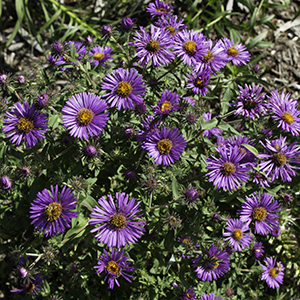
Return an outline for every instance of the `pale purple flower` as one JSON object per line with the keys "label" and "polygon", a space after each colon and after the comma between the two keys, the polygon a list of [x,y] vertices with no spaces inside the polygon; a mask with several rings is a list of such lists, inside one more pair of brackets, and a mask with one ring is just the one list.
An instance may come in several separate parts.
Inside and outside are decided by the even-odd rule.
{"label": "pale purple flower", "polygon": [[164,3],[164,2],[159,0],[155,0],[155,1],[153,4],[152,2],[148,4],[147,8],[146,6],[146,11],[150,13],[152,17],[157,16],[167,16],[171,15],[171,11],[173,8],[173,6],[169,4]]}
{"label": "pale purple flower", "polygon": [[227,54],[227,59],[232,61],[232,64],[239,66],[242,64],[246,65],[247,63],[245,62],[250,61],[250,53],[246,50],[246,46],[245,46],[240,43],[238,43],[235,47],[233,44],[233,39],[223,38],[224,48]]}
{"label": "pale purple flower", "polygon": [[285,269],[281,262],[276,262],[276,258],[273,259],[272,257],[269,257],[265,258],[264,263],[267,265],[261,265],[262,268],[264,272],[263,273],[261,277],[261,280],[266,280],[267,285],[271,288],[276,289],[274,288],[279,288],[282,283],[283,283],[284,273],[284,269]]}
{"label": "pale purple flower", "polygon": [[171,37],[175,37],[176,34],[177,36],[177,33],[187,28],[187,26],[183,24],[184,20],[182,19],[177,20],[178,16],[177,15],[173,15],[169,16],[161,16],[157,22],[154,25],[160,28],[164,28],[168,33]]}
{"label": "pale purple flower", "polygon": [[100,63],[104,66],[104,64],[107,60],[112,59],[112,57],[111,53],[113,50],[111,47],[107,46],[103,47],[99,46],[94,46],[96,47],[91,48],[90,53],[89,53],[92,58],[92,60],[90,60],[91,65],[96,66]]}

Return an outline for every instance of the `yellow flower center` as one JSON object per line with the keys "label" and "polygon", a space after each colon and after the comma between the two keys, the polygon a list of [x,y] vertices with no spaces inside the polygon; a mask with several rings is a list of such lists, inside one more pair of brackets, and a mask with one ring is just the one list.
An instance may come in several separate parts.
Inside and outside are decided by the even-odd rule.
{"label": "yellow flower center", "polygon": [[243,107],[248,110],[254,109],[256,106],[256,102],[251,100],[252,99],[248,99],[243,102]]}
{"label": "yellow flower center", "polygon": [[17,126],[17,129],[25,133],[27,133],[31,131],[32,129],[33,131],[34,126],[33,121],[31,119],[27,118],[21,118],[18,122],[16,126]]}
{"label": "yellow flower center", "polygon": [[120,81],[122,82],[119,82],[116,88],[116,91],[119,96],[123,97],[127,97],[132,91],[132,87],[130,83],[125,81]]}
{"label": "yellow flower center", "polygon": [[267,216],[267,212],[265,208],[263,207],[257,207],[259,208],[255,208],[252,213],[252,217],[256,220],[260,221],[264,221],[265,220]]}
{"label": "yellow flower center", "polygon": [[232,46],[233,47],[229,47],[227,50],[228,55],[235,57],[237,57],[237,56],[239,53],[237,49],[236,49]]}
{"label": "yellow flower center", "polygon": [[190,299],[191,299],[191,294],[187,293],[186,294],[187,298]]}
{"label": "yellow flower center", "polygon": [[239,148],[239,152],[243,154],[243,158],[246,156],[247,152],[245,148],[241,147]]}
{"label": "yellow flower center", "polygon": [[165,102],[161,104],[160,109],[163,113],[165,110],[171,110],[172,108],[172,103],[171,105],[170,101],[165,101]]}
{"label": "yellow flower center", "polygon": [[156,11],[161,13],[166,14],[167,12],[168,11],[164,8],[157,8]]}
{"label": "yellow flower center", "polygon": [[84,108],[78,112],[76,119],[79,125],[81,126],[85,126],[91,123],[92,120],[94,116],[94,114],[91,110]]}
{"label": "yellow flower center", "polygon": [[160,49],[160,45],[158,41],[156,40],[150,40],[146,45],[145,49],[151,53],[157,53]]}
{"label": "yellow flower center", "polygon": [[32,283],[29,283],[25,284],[25,289],[27,292],[31,292],[35,289],[35,285]]}
{"label": "yellow flower center", "polygon": [[232,233],[232,236],[234,240],[239,241],[243,236],[243,232],[239,229],[234,229]]}
{"label": "yellow flower center", "polygon": [[122,213],[118,213],[110,217],[109,224],[113,229],[118,230],[125,228],[127,223],[126,220],[126,218]]}
{"label": "yellow flower center", "polygon": [[175,35],[176,33],[176,29],[169,25],[165,28],[169,30],[170,35]]}
{"label": "yellow flower center", "polygon": [[191,40],[189,40],[185,42],[183,46],[186,53],[191,56],[194,55],[195,51],[196,53],[196,42]]}
{"label": "yellow flower center", "polygon": [[293,124],[294,120],[294,118],[291,114],[290,112],[284,112],[282,115],[282,120],[285,122],[289,125]]}
{"label": "yellow flower center", "polygon": [[275,153],[274,152],[273,157],[276,163],[280,166],[282,166],[286,164],[287,159],[285,155],[283,153],[279,152],[280,153]]}
{"label": "yellow flower center", "polygon": [[109,261],[105,266],[105,267],[109,272],[114,274],[118,276],[120,275],[121,271],[121,269],[119,265],[114,261]]}
{"label": "yellow flower center", "polygon": [[219,262],[218,261],[217,262],[218,258],[214,256],[211,256],[210,258],[212,265],[213,269],[215,269],[219,266]]}
{"label": "yellow flower center", "polygon": [[221,167],[221,171],[223,175],[228,176],[233,174],[236,170],[236,169],[235,165],[231,162],[225,162]]}
{"label": "yellow flower center", "polygon": [[160,140],[157,144],[157,147],[158,151],[162,154],[167,154],[171,151],[172,147],[172,141],[168,139],[162,139],[164,140]]}
{"label": "yellow flower center", "polygon": [[182,241],[182,243],[187,244],[187,245],[191,244],[190,239],[188,238],[184,238]]}
{"label": "yellow flower center", "polygon": [[195,87],[200,88],[204,87],[203,86],[203,80],[198,77],[198,78],[195,79],[194,82]]}
{"label": "yellow flower center", "polygon": [[94,59],[98,61],[104,60],[102,59],[106,56],[102,53],[95,53],[94,55]]}
{"label": "yellow flower center", "polygon": [[52,203],[50,203],[46,208],[45,206],[44,212],[47,218],[47,221],[53,221],[57,220],[60,216],[62,212],[62,208],[61,204],[54,202]]}
{"label": "yellow flower center", "polygon": [[269,273],[270,277],[274,279],[275,278],[278,276],[279,271],[277,270],[275,269],[277,268],[272,267],[269,271]]}
{"label": "yellow flower center", "polygon": [[206,63],[210,62],[214,57],[213,52],[212,54],[211,50],[208,50],[206,54],[204,55],[203,62]]}

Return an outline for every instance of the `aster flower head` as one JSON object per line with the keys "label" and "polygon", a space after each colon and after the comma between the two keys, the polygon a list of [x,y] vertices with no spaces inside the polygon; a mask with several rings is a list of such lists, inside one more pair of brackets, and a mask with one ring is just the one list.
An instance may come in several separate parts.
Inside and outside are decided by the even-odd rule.
{"label": "aster flower head", "polygon": [[120,287],[119,281],[120,276],[124,278],[128,281],[131,282],[132,275],[127,274],[127,272],[134,272],[134,267],[129,265],[133,262],[128,261],[129,257],[124,255],[124,251],[116,250],[113,248],[110,255],[104,248],[103,250],[104,254],[99,256],[97,266],[94,266],[96,273],[100,274],[104,271],[105,275],[104,281],[108,282],[109,289],[113,289],[115,284]]}
{"label": "aster flower head", "polygon": [[250,243],[251,243],[252,237],[249,232],[249,226],[238,219],[229,219],[226,224],[226,225],[225,229],[228,231],[223,233],[224,238],[225,237],[224,241],[229,241],[230,244],[233,245],[235,251],[241,251],[246,248],[249,247]]}
{"label": "aster flower head", "polygon": [[157,102],[157,106],[151,106],[154,108],[154,112],[156,115],[160,115],[160,116],[169,114],[171,112],[177,109],[180,109],[183,108],[179,106],[180,95],[175,92],[173,92],[170,90],[164,90],[161,95],[161,99]]}
{"label": "aster flower head", "polygon": [[28,102],[25,102],[22,104],[19,102],[12,106],[9,111],[5,113],[4,120],[2,130],[6,134],[6,138],[10,139],[11,142],[19,146],[21,142],[24,138],[24,140],[26,147],[31,147],[35,146],[38,141],[45,138],[44,134],[48,128],[47,123],[47,119],[46,114],[36,110],[34,104],[30,107]]}
{"label": "aster flower head", "polygon": [[136,20],[129,17],[127,18],[123,18],[121,21],[121,27],[123,31],[127,32],[131,31],[134,25],[134,20]]}
{"label": "aster flower head", "polygon": [[130,45],[135,46],[137,51],[135,56],[140,58],[138,62],[141,66],[147,65],[149,61],[152,61],[152,68],[158,67],[162,65],[166,65],[171,62],[174,58],[174,53],[168,49],[173,48],[173,41],[170,37],[167,31],[161,28],[156,27],[151,24],[149,33],[142,27],[140,27],[140,31],[136,31],[136,32],[133,38],[135,42],[131,42]]}
{"label": "aster flower head", "polygon": [[225,67],[228,61],[228,57],[226,52],[225,52],[223,44],[221,40],[218,40],[214,42],[211,42],[213,41],[209,39],[206,41],[207,45],[206,51],[203,56],[199,63],[198,68],[205,67],[211,70],[214,75],[216,75],[216,72]]}
{"label": "aster flower head", "polygon": [[103,80],[102,89],[108,91],[108,93],[102,97],[105,97],[112,107],[116,106],[118,110],[121,110],[121,106],[123,109],[134,108],[134,104],[138,105],[143,102],[143,97],[146,90],[146,87],[141,75],[139,75],[137,70],[132,68],[130,69],[124,69],[120,68],[116,70],[113,70],[111,74],[107,74]]}
{"label": "aster flower head", "polygon": [[21,85],[22,84],[24,83],[26,79],[25,80],[25,76],[21,75],[20,75],[18,76],[17,77],[18,81]]}
{"label": "aster flower head", "polygon": [[193,287],[191,286],[180,298],[180,300],[195,300],[196,298],[196,294]]}
{"label": "aster flower head", "polygon": [[72,211],[76,208],[78,198],[76,199],[70,189],[64,186],[59,194],[58,189],[58,184],[54,188],[51,184],[50,191],[45,189],[41,192],[37,193],[36,197],[31,204],[30,213],[30,218],[34,220],[30,223],[35,225],[35,228],[41,232],[44,231],[45,236],[52,236],[57,235],[64,232],[65,228],[70,228],[71,219],[76,217],[78,213],[76,211]]}
{"label": "aster flower head", "polygon": [[266,280],[267,285],[271,288],[276,289],[274,288],[279,288],[282,283],[283,283],[284,273],[284,269],[285,269],[281,262],[276,262],[276,258],[268,257],[266,257],[264,261],[265,265],[261,265],[262,268],[264,272],[263,273],[261,277],[261,280]]}
{"label": "aster flower head", "polygon": [[229,256],[227,252],[216,247],[215,247],[213,243],[209,249],[206,248],[206,252],[201,255],[193,261],[193,266],[195,269],[196,274],[199,279],[203,281],[209,281],[216,280],[220,277],[227,273],[230,265]]}
{"label": "aster flower head", "polygon": [[40,94],[36,100],[37,105],[41,108],[43,108],[47,105],[49,101],[49,97],[46,93],[42,93],[41,96]]}
{"label": "aster flower head", "polygon": [[[223,130],[215,127],[214,128],[208,129],[203,131],[203,136],[207,136],[209,139],[213,137],[213,136],[217,136],[220,135]],[[209,112],[205,112],[207,113],[203,113],[203,117],[205,121],[207,121],[211,120],[212,116],[213,115]]]}
{"label": "aster flower head", "polygon": [[168,166],[172,164],[179,159],[185,148],[186,142],[181,132],[177,128],[163,127],[154,132],[151,136],[150,135],[144,144],[144,149],[148,151],[150,156],[155,159],[154,164],[162,164]]}
{"label": "aster flower head", "polygon": [[249,178],[249,172],[251,168],[247,163],[242,163],[243,154],[238,147],[228,147],[222,146],[216,149],[220,155],[219,159],[213,156],[211,158],[207,158],[207,169],[212,170],[206,175],[209,176],[208,182],[213,182],[213,185],[217,187],[217,189],[223,188],[224,191],[229,190],[231,191],[240,187],[242,184],[247,182]]}
{"label": "aster flower head", "polygon": [[173,15],[169,16],[161,16],[161,17],[154,25],[160,28],[164,28],[168,33],[171,37],[175,37],[179,31],[181,31],[187,28],[187,26],[183,24],[184,20],[182,19],[177,20],[178,16],[176,15]]}
{"label": "aster flower head", "polygon": [[111,47],[107,46],[103,47],[99,46],[94,46],[96,47],[91,48],[90,53],[92,60],[90,61],[91,65],[96,66],[97,66],[101,63],[103,67],[104,65],[104,64],[107,60],[112,59],[112,57],[111,53],[113,50]]}
{"label": "aster flower head", "polygon": [[290,93],[285,94],[284,90],[280,96],[277,90],[275,92],[271,90],[271,96],[272,97],[268,96],[269,100],[270,101],[265,103],[268,108],[273,120],[278,123],[277,127],[290,133],[294,136],[298,136],[300,131],[300,110],[297,109],[297,101],[290,99]]}
{"label": "aster flower head", "polygon": [[227,59],[232,61],[232,64],[239,66],[242,64],[246,65],[247,63],[245,62],[250,61],[250,53],[247,51],[245,46],[240,43],[239,43],[235,46],[234,47],[233,40],[234,39],[223,38],[224,48],[227,54]]}
{"label": "aster flower head", "polygon": [[178,34],[174,40],[174,52],[185,64],[190,65],[195,65],[201,61],[206,53],[209,46],[207,42],[205,41],[206,37],[200,32],[196,32],[192,30],[183,30],[183,31],[178,33]]}
{"label": "aster flower head", "polygon": [[217,295],[215,299],[215,293],[211,293],[209,294],[205,294],[201,296],[200,300],[225,300],[219,296],[218,297]]}
{"label": "aster flower head", "polygon": [[254,120],[259,117],[259,113],[264,113],[264,108],[263,103],[266,93],[261,93],[262,89],[262,86],[256,85],[253,82],[252,86],[250,85],[245,84],[245,85],[244,89],[242,86],[238,85],[239,91],[239,95],[236,100],[233,104],[237,106],[236,113],[235,111],[235,116],[238,116],[239,114],[243,115],[245,119],[249,117],[250,119]]}
{"label": "aster flower head", "polygon": [[105,24],[101,29],[101,32],[104,38],[106,37],[110,37],[112,33],[112,29],[110,25],[109,24]]}
{"label": "aster flower head", "polygon": [[4,190],[10,190],[12,185],[12,182],[10,178],[6,175],[2,176],[1,175],[0,182],[0,188]]}
{"label": "aster flower head", "polygon": [[164,2],[159,0],[155,0],[155,1],[153,4],[152,2],[148,4],[147,8],[146,6],[146,11],[150,13],[152,17],[159,16],[167,16],[171,15],[171,11],[173,8],[173,6],[169,4],[164,3]]}
{"label": "aster flower head", "polygon": [[19,289],[12,290],[9,292],[16,293],[20,293],[24,292],[26,294],[31,294],[34,298],[34,295],[36,295],[40,289],[40,285],[42,284],[43,279],[40,272],[32,280],[26,283],[21,283],[21,288]]}
{"label": "aster flower head", "polygon": [[98,232],[94,237],[101,243],[105,244],[109,247],[121,247],[126,244],[135,243],[141,236],[145,230],[142,226],[147,222],[139,220],[142,214],[137,215],[139,211],[140,202],[136,202],[134,198],[129,199],[129,195],[124,193],[116,193],[117,204],[116,205],[111,194],[107,195],[107,198],[103,196],[98,201],[99,206],[95,206],[92,213],[90,215],[91,219],[89,221],[89,225],[98,225],[90,231],[91,233]]}
{"label": "aster flower head", "polygon": [[70,135],[79,138],[83,138],[88,139],[90,134],[90,137],[97,136],[101,133],[109,118],[109,113],[103,113],[104,110],[109,109],[106,103],[99,95],[83,92],[82,93],[74,94],[66,103],[62,110],[62,117],[65,128],[69,131]]}
{"label": "aster flower head", "polygon": [[247,223],[248,225],[252,222],[254,222],[254,234],[260,234],[265,235],[272,232],[272,227],[279,225],[279,221],[280,215],[275,213],[281,210],[277,201],[272,199],[275,197],[267,193],[262,194],[258,193],[253,193],[250,197],[246,196],[246,200],[242,205],[242,209],[238,212],[241,221]]}
{"label": "aster flower head", "polygon": [[194,70],[188,76],[187,88],[191,89],[195,94],[199,94],[203,96],[205,96],[208,90],[207,89],[211,75],[210,73],[211,71],[212,70],[204,65],[198,65],[198,67]]}
{"label": "aster flower head", "polygon": [[279,138],[280,139],[272,140],[265,139],[265,144],[260,141],[260,142],[268,153],[258,154],[258,158],[262,159],[259,165],[259,171],[265,173],[267,177],[271,176],[272,181],[279,178],[279,174],[283,182],[288,182],[292,181],[292,177],[296,176],[295,170],[300,169],[292,164],[299,164],[300,162],[299,158],[300,154],[300,148],[296,146],[296,142],[289,145],[286,141],[286,137],[282,137],[281,134]]}

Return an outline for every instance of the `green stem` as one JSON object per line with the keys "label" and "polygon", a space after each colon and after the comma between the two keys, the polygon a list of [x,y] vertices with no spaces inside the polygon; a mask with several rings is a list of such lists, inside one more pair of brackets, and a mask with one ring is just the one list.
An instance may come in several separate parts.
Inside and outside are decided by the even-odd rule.
{"label": "green stem", "polygon": [[157,79],[157,82],[166,75],[176,68],[181,62],[180,60],[176,65],[175,63],[175,67],[174,65],[170,70],[167,71]]}

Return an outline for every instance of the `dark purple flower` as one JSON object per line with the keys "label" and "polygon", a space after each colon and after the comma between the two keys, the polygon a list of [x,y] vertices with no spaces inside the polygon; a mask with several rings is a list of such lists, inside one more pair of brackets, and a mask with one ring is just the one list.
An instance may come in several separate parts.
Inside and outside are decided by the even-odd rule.
{"label": "dark purple flower", "polygon": [[18,82],[21,84],[23,84],[25,81],[25,77],[23,75],[20,75],[16,78],[18,78]]}
{"label": "dark purple flower", "polygon": [[108,24],[106,24],[102,27],[101,32],[103,36],[103,37],[107,37],[111,36],[112,32],[112,29],[110,25]]}
{"label": "dark purple flower", "polygon": [[291,133],[294,136],[298,136],[300,131],[300,110],[297,109],[298,103],[294,99],[289,99],[290,95],[288,92],[285,96],[283,91],[280,98],[278,91],[276,90],[275,92],[271,91],[271,97],[268,96],[270,102],[266,102],[266,105],[270,112],[274,121],[278,123],[278,128],[280,127],[281,129]]}
{"label": "dark purple flower", "polygon": [[29,177],[31,173],[31,168],[27,166],[24,166],[20,168],[19,171],[21,176],[27,178],[25,177]]}
{"label": "dark purple flower", "polygon": [[140,114],[144,114],[146,112],[147,108],[145,103],[143,102],[139,102],[141,103],[136,104],[136,109]]}
{"label": "dark purple flower", "polygon": [[273,259],[272,257],[269,257],[265,258],[264,263],[267,265],[261,265],[262,268],[264,272],[263,273],[261,277],[261,280],[266,280],[268,286],[271,288],[276,289],[274,288],[279,288],[280,286],[283,282],[284,273],[283,272],[285,268],[284,267],[281,262],[277,262],[277,265],[276,262],[276,258]]}
{"label": "dark purple flower", "polygon": [[39,287],[42,283],[43,279],[40,272],[34,278],[33,280],[26,283],[21,283],[21,288],[19,289],[12,290],[9,292],[16,293],[20,293],[25,292],[25,294],[31,294],[34,298],[34,296],[40,289],[40,287]]}
{"label": "dark purple flower", "polygon": [[104,282],[108,280],[109,289],[113,289],[115,284],[120,287],[118,280],[121,275],[124,278],[128,281],[131,282],[132,275],[127,274],[127,272],[133,272],[135,267],[129,266],[132,262],[128,261],[129,257],[124,255],[123,256],[124,250],[116,250],[115,251],[113,247],[111,254],[110,254],[103,248],[104,254],[99,256],[97,266],[94,266],[96,273],[100,273],[104,272],[105,274]]}
{"label": "dark purple flower", "polygon": [[80,93],[74,94],[66,103],[62,110],[62,117],[65,128],[69,131],[70,135],[75,137],[88,139],[89,135],[92,136],[97,136],[101,133],[109,118],[109,113],[103,113],[108,107],[105,101],[98,95],[84,92]]}
{"label": "dark purple flower", "polygon": [[195,65],[201,61],[206,53],[209,46],[207,42],[205,42],[206,37],[200,32],[196,32],[192,30],[184,30],[178,33],[174,41],[174,51],[179,58],[187,65]]}
{"label": "dark purple flower", "polygon": [[174,36],[178,34],[177,33],[187,28],[187,26],[183,24],[184,20],[182,19],[180,19],[177,21],[178,16],[176,15],[173,15],[169,16],[161,16],[157,22],[154,25],[160,28],[164,28],[168,33],[171,37],[176,37]]}
{"label": "dark purple flower", "polygon": [[209,249],[206,248],[206,253],[204,253],[197,258],[195,258],[193,262],[193,266],[195,269],[196,274],[199,279],[203,281],[210,281],[215,280],[227,273],[230,265],[229,256],[225,250],[222,250],[216,247],[215,247],[213,243]]}
{"label": "dark purple flower", "polygon": [[249,246],[252,240],[252,237],[249,232],[249,226],[238,219],[229,219],[226,224],[226,225],[225,229],[229,231],[230,232],[224,232],[223,235],[225,237],[224,241],[229,241],[230,244],[233,245],[235,251],[241,251]]}
{"label": "dark purple flower", "polygon": [[56,42],[52,44],[52,48],[54,53],[58,54],[62,53],[64,49],[64,45],[63,44],[59,42]]}
{"label": "dark purple flower", "polygon": [[131,180],[135,179],[137,175],[136,174],[134,171],[128,170],[124,172],[124,175],[126,179],[130,181]]}
{"label": "dark purple flower", "polygon": [[38,97],[36,100],[37,105],[42,108],[46,106],[48,102],[49,96],[45,93],[44,93],[39,96]]}
{"label": "dark purple flower", "polygon": [[91,37],[90,36],[89,34],[85,39],[85,41],[87,45],[91,45],[93,41]]}
{"label": "dark purple flower", "polygon": [[134,132],[132,128],[130,126],[126,125],[124,131],[124,133],[126,137],[130,137],[133,136]]}
{"label": "dark purple flower", "polygon": [[231,288],[227,288],[225,291],[226,295],[229,297],[231,297],[233,294],[233,290]]}
{"label": "dark purple flower", "polygon": [[194,202],[199,196],[198,192],[197,191],[197,190],[190,188],[192,189],[188,189],[185,194],[186,198],[188,202]]}
{"label": "dark purple flower", "polygon": [[[209,139],[213,137],[213,136],[217,136],[221,134],[223,130],[216,127],[209,129],[203,131],[203,136],[207,136],[208,139],[209,137]],[[211,120],[212,116],[213,115],[209,112],[205,113],[203,113],[203,117],[205,121],[207,121]]]}
{"label": "dark purple flower", "polygon": [[223,38],[224,48],[226,52],[228,57],[227,59],[232,61],[232,64],[239,66],[242,64],[246,65],[247,63],[245,62],[250,61],[250,53],[247,51],[245,46],[240,43],[239,43],[235,46],[233,46],[233,39]]}
{"label": "dark purple flower", "polygon": [[116,193],[117,206],[115,204],[111,194],[107,195],[107,199],[103,196],[98,201],[99,206],[95,206],[92,213],[90,215],[91,219],[89,221],[89,225],[98,225],[89,232],[93,233],[99,231],[94,237],[101,243],[105,244],[109,247],[120,247],[130,243],[135,243],[141,236],[145,230],[142,226],[147,222],[138,220],[142,214],[138,215],[140,202],[135,202],[135,198],[129,199],[129,195],[124,193]]}
{"label": "dark purple flower", "polygon": [[157,16],[161,16],[166,15],[168,16],[172,14],[170,12],[173,8],[173,6],[169,4],[164,3],[164,2],[159,0],[155,0],[155,1],[153,4],[152,2],[148,4],[147,8],[146,6],[146,11],[150,13],[152,17]]}
{"label": "dark purple flower", "polygon": [[196,294],[193,287],[191,286],[180,298],[180,300],[195,300],[196,298]]}
{"label": "dark purple flower", "polygon": [[98,155],[98,153],[97,148],[93,145],[88,145],[84,147],[84,154],[90,157],[93,157]]}
{"label": "dark purple flower", "polygon": [[104,67],[104,62],[105,62],[110,59],[112,59],[112,55],[110,54],[113,50],[111,47],[107,46],[103,47],[99,46],[94,46],[96,47],[91,48],[90,55],[91,55],[93,59],[90,61],[91,65],[97,66],[100,62]]}
{"label": "dark purple flower", "polygon": [[124,31],[129,32],[132,28],[134,24],[134,19],[133,19],[129,17],[127,18],[123,18],[121,22],[121,26]]}
{"label": "dark purple flower", "polygon": [[240,220],[250,225],[251,221],[255,223],[254,232],[255,234],[259,234],[265,235],[269,232],[272,232],[272,227],[279,225],[279,221],[280,215],[275,213],[281,210],[277,200],[273,200],[274,196],[267,193],[262,194],[258,193],[253,193],[250,197],[246,196],[246,200],[242,205],[242,209],[238,213],[240,216]]}
{"label": "dark purple flower", "polygon": [[255,64],[253,67],[253,71],[258,74],[262,73],[261,72],[261,68],[260,64]]}
{"label": "dark purple flower", "polygon": [[240,151],[238,147],[226,147],[222,146],[216,149],[221,156],[218,160],[216,157],[212,156],[212,158],[207,158],[207,169],[212,170],[206,175],[209,176],[208,182],[212,182],[213,180],[213,185],[217,187],[217,189],[223,188],[224,191],[229,190],[231,191],[240,187],[242,184],[247,182],[249,177],[249,172],[251,168],[247,163],[243,163],[242,161],[244,154]]}
{"label": "dark purple flower", "polygon": [[279,237],[277,236],[281,235],[280,227],[278,227],[274,226],[271,233],[274,237]]}
{"label": "dark purple flower", "polygon": [[18,103],[14,104],[10,111],[6,112],[4,119],[2,130],[6,134],[6,138],[9,138],[12,143],[19,145],[24,138],[26,147],[31,147],[35,146],[38,141],[45,138],[44,134],[48,128],[47,123],[47,119],[46,114],[36,110],[34,103],[30,108],[28,102],[24,102],[22,105],[19,101]]}
{"label": "dark purple flower", "polygon": [[142,27],[140,27],[140,31],[136,31],[134,38],[134,42],[129,45],[135,46],[137,49],[135,56],[140,58],[138,62],[141,66],[146,65],[152,59],[152,68],[158,67],[162,65],[166,65],[171,62],[174,58],[174,53],[167,49],[173,48],[173,40],[169,36],[167,31],[163,29],[151,25],[150,30],[150,34]]}
{"label": "dark purple flower", "polygon": [[209,294],[205,294],[201,296],[200,300],[225,300],[219,296],[218,297],[217,295],[215,299],[215,293],[211,293]]}
{"label": "dark purple flower", "polygon": [[259,118],[259,114],[264,112],[263,101],[265,97],[266,93],[261,93],[262,89],[262,87],[253,83],[252,82],[252,86],[245,84],[245,85],[244,89],[242,86],[238,85],[240,95],[238,96],[236,101],[233,104],[237,106],[236,113],[235,111],[235,116],[242,114],[246,120],[247,116],[248,117],[255,121],[255,118]]}
{"label": "dark purple flower", "polygon": [[160,116],[168,114],[176,109],[181,109],[181,107],[179,105],[180,95],[176,93],[169,90],[164,90],[161,95],[161,99],[157,102],[157,106],[151,106],[154,108],[154,112],[156,115],[160,115]]}
{"label": "dark purple flower", "polygon": [[188,81],[186,85],[188,89],[190,89],[196,94],[200,94],[203,96],[205,96],[208,90],[207,91],[207,87],[209,84],[209,80],[211,76],[210,74],[211,70],[204,65],[198,65],[198,68],[188,75]]}
{"label": "dark purple flower", "polygon": [[3,83],[1,84],[6,85],[8,82],[8,76],[3,72],[4,73],[0,74],[0,83]]}
{"label": "dark purple flower", "polygon": [[11,188],[12,184],[12,183],[9,177],[5,175],[1,177],[0,180],[0,187],[5,190],[9,190]]}
{"label": "dark purple flower", "polygon": [[35,228],[41,232],[44,231],[45,236],[52,236],[57,235],[64,232],[65,228],[70,228],[71,219],[77,217],[78,212],[73,211],[76,207],[78,199],[75,198],[70,189],[65,186],[59,194],[58,189],[58,185],[55,186],[55,189],[51,184],[51,192],[44,188],[42,192],[38,192],[36,197],[31,204],[30,213],[30,218],[34,220],[30,223],[35,225]]}
{"label": "dark purple flower", "polygon": [[140,104],[143,100],[144,94],[146,90],[146,87],[141,75],[139,75],[137,70],[132,68],[125,70],[121,68],[114,70],[111,74],[107,74],[103,80],[102,87],[103,90],[107,90],[109,92],[102,97],[105,97],[112,107],[116,107],[120,110],[122,106],[125,109],[134,108],[134,104]]}
{"label": "dark purple flower", "polygon": [[264,161],[260,162],[259,167],[259,171],[265,173],[267,177],[272,175],[272,182],[280,176],[283,182],[289,181],[288,182],[292,181],[292,177],[296,176],[295,170],[300,168],[292,165],[290,165],[294,163],[299,164],[300,162],[299,158],[300,154],[300,148],[296,146],[297,142],[295,142],[289,145],[286,142],[286,137],[282,138],[281,134],[279,138],[280,139],[272,140],[265,139],[266,144],[260,142],[265,148],[269,153],[258,154],[258,158],[265,159]]}
{"label": "dark purple flower", "polygon": [[178,161],[185,148],[186,142],[181,132],[176,128],[164,127],[159,129],[152,134],[148,137],[144,144],[144,149],[148,151],[150,156],[154,158],[154,164],[162,164],[166,166],[173,164],[177,159]]}

